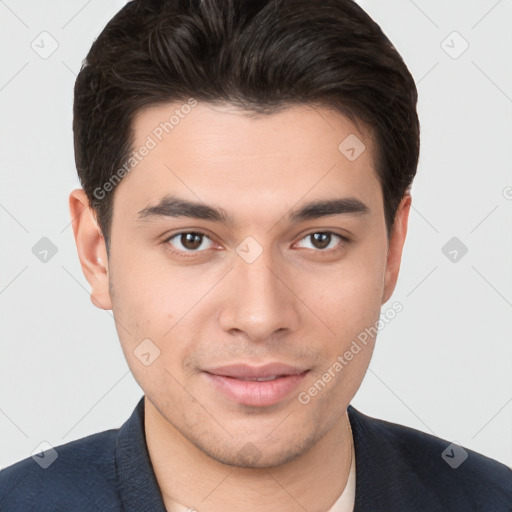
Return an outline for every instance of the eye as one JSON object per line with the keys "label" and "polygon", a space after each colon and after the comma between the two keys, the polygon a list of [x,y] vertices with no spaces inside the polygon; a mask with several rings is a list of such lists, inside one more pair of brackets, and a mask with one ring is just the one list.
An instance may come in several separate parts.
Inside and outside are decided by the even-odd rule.
{"label": "eye", "polygon": [[336,239],[340,240],[343,242],[349,242],[348,238],[338,234],[331,232],[316,232],[308,234],[301,240],[311,240],[311,245],[309,248],[315,249],[319,252],[323,252],[327,249],[331,249],[337,245],[343,245],[343,243],[336,244]]}
{"label": "eye", "polygon": [[[209,236],[199,231],[192,231],[188,232],[183,232],[175,233],[163,241],[168,245],[169,250],[179,256],[187,257],[188,256],[193,256],[208,249],[212,248],[213,243]],[[305,236],[300,240],[310,240],[311,244],[308,248],[315,250],[317,252],[334,252],[329,249],[337,250],[337,247],[349,242],[348,238],[332,232],[314,232]]]}
{"label": "eye", "polygon": [[167,238],[164,242],[169,244],[171,247],[173,252],[184,253],[194,253],[211,248],[211,245],[205,247],[204,241],[207,240],[211,243],[211,239],[204,233],[193,231],[195,232],[183,232],[177,233]]}

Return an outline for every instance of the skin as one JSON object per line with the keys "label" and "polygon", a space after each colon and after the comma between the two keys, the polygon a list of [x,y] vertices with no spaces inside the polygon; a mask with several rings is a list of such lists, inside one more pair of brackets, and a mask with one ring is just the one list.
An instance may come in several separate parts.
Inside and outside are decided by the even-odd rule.
{"label": "skin", "polygon": [[[99,308],[112,309],[122,347],[130,369],[145,394],[145,429],[150,457],[167,507],[173,500],[201,511],[326,511],[342,493],[349,473],[351,444],[346,409],[361,384],[372,356],[374,338],[306,405],[299,403],[298,394],[309,389],[351,344],[358,334],[377,323],[382,305],[387,302],[396,286],[412,197],[406,193],[399,207],[389,241],[386,234],[382,192],[374,167],[372,138],[342,114],[320,107],[294,106],[267,116],[248,117],[235,107],[200,103],[115,187],[110,253],[108,261],[103,237],[83,190],[74,190],[68,200],[81,267],[91,287],[91,301]],[[264,407],[239,406],[212,387],[201,372],[202,368],[234,363],[258,365],[277,361],[311,369],[297,390],[275,405]],[[236,222],[231,226],[207,220],[168,217],[137,219],[138,212],[169,194],[223,208]],[[312,200],[356,197],[368,206],[368,213],[332,215],[291,225],[286,220],[287,213]],[[140,147],[160,122],[169,118],[177,104],[169,104],[142,111],[134,121],[135,147]],[[355,161],[349,161],[337,148],[349,134],[355,134],[367,147]],[[254,238],[262,249],[260,257],[248,264],[235,250],[248,235]],[[148,337],[160,350],[160,355],[146,367],[133,352]],[[199,249],[189,248],[179,236],[167,241],[172,234],[197,230],[207,233]],[[335,233],[326,249],[308,235],[320,232]],[[348,243],[334,235],[348,236]]]}

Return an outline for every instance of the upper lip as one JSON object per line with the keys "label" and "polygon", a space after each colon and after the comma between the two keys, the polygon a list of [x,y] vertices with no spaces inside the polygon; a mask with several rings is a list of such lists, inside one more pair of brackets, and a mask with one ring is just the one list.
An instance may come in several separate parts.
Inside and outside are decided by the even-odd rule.
{"label": "upper lip", "polygon": [[309,369],[303,368],[281,363],[270,363],[258,366],[253,366],[245,364],[233,364],[202,370],[208,373],[220,376],[225,376],[235,378],[266,378],[276,376],[281,376],[298,375],[303,373]]}

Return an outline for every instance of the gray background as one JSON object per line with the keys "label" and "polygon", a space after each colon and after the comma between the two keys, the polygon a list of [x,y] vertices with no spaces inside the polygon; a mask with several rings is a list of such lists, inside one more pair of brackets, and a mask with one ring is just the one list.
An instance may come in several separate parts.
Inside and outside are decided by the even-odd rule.
{"label": "gray background", "polygon": [[[352,404],[366,414],[407,425],[466,446],[512,466],[512,348],[511,341],[512,257],[512,119],[511,32],[512,0],[451,1],[365,0],[360,3],[381,26],[405,59],[418,85],[423,150],[413,190],[413,206],[398,287],[383,312],[396,300],[402,302],[404,310],[381,331],[369,371]],[[119,427],[128,417],[142,393],[129,372],[118,341],[111,313],[96,309],[90,302],[88,284],[82,274],[71,230],[67,203],[70,190],[79,186],[74,166],[71,125],[73,80],[94,38],[124,2],[95,0],[58,0],[46,1],[0,0],[0,173],[0,222],[2,239],[0,286],[1,334],[0,383],[0,468],[30,455],[44,440],[54,446],[106,429]],[[49,253],[44,263],[31,250],[45,236],[58,248],[56,254]]]}

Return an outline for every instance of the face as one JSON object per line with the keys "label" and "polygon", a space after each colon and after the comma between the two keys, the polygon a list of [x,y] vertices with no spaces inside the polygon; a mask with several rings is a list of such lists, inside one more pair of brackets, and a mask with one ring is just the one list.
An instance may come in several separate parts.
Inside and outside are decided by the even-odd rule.
{"label": "face", "polygon": [[375,339],[361,334],[378,323],[381,305],[388,300],[395,286],[407,222],[408,202],[402,201],[391,240],[387,239],[382,192],[374,167],[372,139],[341,114],[326,109],[298,106],[267,116],[247,116],[234,107],[199,103],[183,116],[168,134],[157,130],[180,105],[159,106],[140,113],[135,120],[135,147],[152,146],[145,157],[125,176],[115,190],[108,273],[89,269],[94,304],[113,310],[120,341],[131,372],[168,427],[215,460],[239,466],[269,467],[293,460],[312,447],[340,422],[368,367]]}

